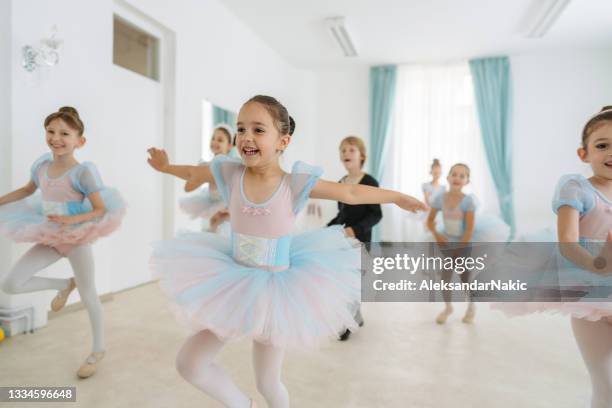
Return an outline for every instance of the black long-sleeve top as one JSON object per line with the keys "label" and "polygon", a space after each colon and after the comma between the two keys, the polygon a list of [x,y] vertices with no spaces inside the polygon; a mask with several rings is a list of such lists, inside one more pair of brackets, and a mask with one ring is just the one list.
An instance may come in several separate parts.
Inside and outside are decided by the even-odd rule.
{"label": "black long-sleeve top", "polygon": [[[368,204],[350,205],[339,202],[338,207],[339,212],[335,218],[330,221],[327,225],[342,225],[346,228],[350,226],[353,230],[357,239],[362,242],[366,243],[371,241],[372,228],[382,219],[382,212],[379,204]],[[376,179],[369,174],[365,174],[358,184],[360,184],[378,187],[379,185]]]}

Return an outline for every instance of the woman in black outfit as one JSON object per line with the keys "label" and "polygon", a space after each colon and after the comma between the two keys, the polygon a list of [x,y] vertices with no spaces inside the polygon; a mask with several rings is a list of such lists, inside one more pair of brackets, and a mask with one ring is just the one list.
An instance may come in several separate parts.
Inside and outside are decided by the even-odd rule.
{"label": "woman in black outfit", "polygon": [[[372,229],[382,219],[382,213],[380,205],[375,204],[350,205],[338,202],[338,208],[339,212],[335,218],[328,223],[328,225],[343,225],[347,236],[353,237],[364,243],[368,250],[371,241]],[[349,136],[342,140],[340,147],[340,158],[348,173],[338,182],[350,184],[361,184],[378,187],[379,185],[376,179],[370,175],[362,171],[366,158],[366,149],[364,143],[360,138],[353,136]],[[344,333],[340,334],[340,341],[346,341],[350,337],[351,331],[346,329]],[[359,309],[354,319],[359,323],[359,327],[363,325],[363,319]]]}

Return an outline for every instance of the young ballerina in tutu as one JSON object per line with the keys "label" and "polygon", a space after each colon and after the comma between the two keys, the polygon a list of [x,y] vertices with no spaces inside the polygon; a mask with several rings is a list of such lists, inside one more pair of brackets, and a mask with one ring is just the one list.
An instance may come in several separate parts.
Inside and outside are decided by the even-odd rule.
{"label": "young ballerina in tutu", "polygon": [[[574,287],[584,285],[585,288],[602,287],[609,289],[612,279],[612,187],[612,106],[606,106],[584,125],[581,145],[577,151],[579,158],[590,165],[593,175],[589,178],[574,174],[561,176],[551,205],[556,214],[560,255],[561,259],[557,263],[558,278],[561,287]],[[518,315],[536,311],[545,311],[569,315],[576,341],[591,378],[592,388],[591,408],[608,408],[612,406],[612,298],[595,296],[596,301],[585,299],[568,302],[528,303],[499,308],[512,315]]]}
{"label": "young ballerina in tutu", "polygon": [[[451,167],[447,180],[449,184],[449,191],[438,194],[434,197],[430,205],[431,209],[427,221],[428,228],[434,236],[437,242],[441,245],[443,254],[445,253],[444,247],[449,242],[470,243],[473,237],[475,222],[476,200],[474,196],[462,192],[463,188],[469,183],[470,171],[468,166],[460,162]],[[437,324],[444,324],[452,312],[452,293],[448,291],[442,291],[443,297],[446,304],[445,308],[436,319]],[[475,315],[475,309],[469,291],[467,295],[468,307],[463,319],[463,323],[472,323]],[[454,270],[442,270],[441,275],[442,281],[447,282],[452,281]],[[436,216],[438,212],[442,212],[444,228],[440,231],[436,227]],[[469,270],[459,275],[462,283],[469,283],[471,278]],[[459,249],[461,256],[466,256],[470,248]],[[451,255],[456,255],[453,250],[449,250]]]}
{"label": "young ballerina in tutu", "polygon": [[438,194],[445,191],[445,186],[440,183],[440,179],[442,172],[442,168],[439,160],[434,158],[430,169],[430,173],[432,177],[431,181],[423,183],[422,186],[422,190],[424,197],[425,203],[430,206],[434,197]]}
{"label": "young ballerina in tutu", "polygon": [[[32,242],[36,244],[24,255],[2,279],[2,290],[12,294],[49,290],[59,291],[51,303],[52,311],[59,311],[65,304],[72,290],[77,289],[89,315],[93,337],[92,352],[77,372],[79,377],[86,378],[94,374],[98,363],[104,355],[104,340],[102,307],[96,292],[94,274],[94,260],[90,244],[100,237],[108,235],[118,228],[125,211],[125,204],[116,190],[105,188],[94,164],[90,162],[78,163],[74,155],[75,150],[85,145],[84,126],[76,110],[70,107],[64,107],[45,118],[46,141],[51,152],[38,159],[31,168],[31,178],[27,185],[0,198],[0,232],[15,242]],[[72,267],[75,278],[65,279],[55,279],[33,276],[63,257],[67,257]],[[28,199],[38,189],[42,192]]]}
{"label": "young ballerina in tutu", "polygon": [[177,356],[177,369],[186,380],[227,407],[247,407],[255,405],[213,360],[227,341],[241,336],[253,339],[253,361],[257,386],[270,407],[289,407],[289,395],[281,380],[281,367],[286,347],[313,347],[326,339],[336,339],[343,328],[357,328],[354,315],[360,299],[360,248],[356,240],[346,237],[341,225],[294,235],[295,218],[309,197],[334,200],[354,204],[394,203],[407,210],[424,210],[426,205],[415,199],[397,192],[360,185],[341,184],[320,180],[321,169],[297,161],[289,174],[279,167],[279,157],[291,142],[288,112],[275,98],[257,95],[243,105],[238,116],[237,147],[243,161],[217,156],[209,167],[169,165],[165,151],[151,148],[149,162],[156,170],[177,176],[187,181],[185,188],[190,191],[204,183],[215,181],[229,209],[232,233],[230,240],[208,233],[187,234],[156,245],[151,262],[162,288],[173,302],[180,318],[186,321],[197,332],[185,342]]}
{"label": "young ballerina in tutu", "polygon": [[[179,204],[180,208],[193,219],[198,218],[209,219],[209,228],[213,233],[219,224],[222,213],[216,214],[225,208],[222,197],[214,183],[213,182],[198,191],[180,199]],[[230,127],[221,123],[215,127],[210,142],[210,149],[214,156],[221,155],[228,155],[232,147],[232,131]],[[205,166],[211,165],[209,162],[201,162],[200,165]]]}
{"label": "young ballerina in tutu", "polygon": [[[446,192],[446,187],[439,181],[442,173],[442,167],[440,161],[437,159],[433,159],[430,169],[430,173],[432,177],[431,181],[423,183],[421,187],[425,203],[430,207],[436,195]],[[427,224],[428,213],[421,213],[417,215],[407,214],[408,219],[412,218],[418,222],[423,230],[417,229],[415,231],[414,242],[428,242],[435,241],[435,237],[431,233]],[[442,223],[442,213],[439,211],[435,222]]]}

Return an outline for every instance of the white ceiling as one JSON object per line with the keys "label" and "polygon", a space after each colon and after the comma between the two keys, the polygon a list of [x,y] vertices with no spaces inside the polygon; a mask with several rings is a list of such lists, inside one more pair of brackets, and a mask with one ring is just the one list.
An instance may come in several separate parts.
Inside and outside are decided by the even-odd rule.
{"label": "white ceiling", "polygon": [[[370,64],[449,61],[487,55],[512,54],[542,50],[573,48],[612,48],[612,0],[572,0],[545,37],[538,39],[527,39],[520,33],[533,15],[534,2],[541,0],[221,0],[230,10],[276,51],[296,67],[310,69],[350,64]],[[336,16],[346,16],[347,26],[359,54],[356,58],[345,58],[326,29],[323,19]]]}

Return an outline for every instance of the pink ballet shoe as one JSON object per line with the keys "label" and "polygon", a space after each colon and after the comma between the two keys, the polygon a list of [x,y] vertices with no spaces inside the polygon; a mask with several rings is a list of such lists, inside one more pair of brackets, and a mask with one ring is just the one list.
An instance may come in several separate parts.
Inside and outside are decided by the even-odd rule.
{"label": "pink ballet shoe", "polygon": [[250,401],[250,408],[257,408],[257,406],[254,400],[252,398]]}
{"label": "pink ballet shoe", "polygon": [[65,289],[58,291],[57,295],[54,298],[51,303],[51,307],[52,311],[56,312],[62,309],[65,305],[71,292],[76,288],[76,284],[74,278],[70,278],[69,282],[69,286]]}
{"label": "pink ballet shoe", "polygon": [[99,363],[103,358],[105,354],[104,352],[92,352],[85,361],[80,367],[77,372],[77,376],[82,379],[88,378],[95,374],[97,367]]}

